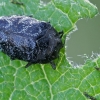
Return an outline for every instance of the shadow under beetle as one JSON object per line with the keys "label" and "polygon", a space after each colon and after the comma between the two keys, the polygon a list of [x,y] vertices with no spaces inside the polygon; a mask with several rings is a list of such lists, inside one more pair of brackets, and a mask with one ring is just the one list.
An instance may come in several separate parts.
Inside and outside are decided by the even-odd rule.
{"label": "shadow under beetle", "polygon": [[53,69],[56,69],[56,66],[53,60],[57,58],[58,58],[60,49],[63,47],[63,44],[61,39],[64,31],[58,32],[51,26],[49,22],[41,21],[40,21],[28,16],[18,16],[14,15],[12,16],[7,17],[5,16],[1,16],[0,19],[0,47],[1,51],[8,55],[12,60],[17,59],[25,61],[29,62],[28,63],[25,67],[29,67],[31,64],[35,64],[38,63],[43,64],[50,63]]}

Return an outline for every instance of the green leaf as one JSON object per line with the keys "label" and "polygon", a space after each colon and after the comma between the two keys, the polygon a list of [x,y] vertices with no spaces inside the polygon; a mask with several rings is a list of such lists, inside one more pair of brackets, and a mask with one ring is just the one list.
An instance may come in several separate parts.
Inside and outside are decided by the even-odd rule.
{"label": "green leaf", "polygon": [[[33,65],[26,69],[24,67],[26,64],[26,62],[18,60],[11,61],[9,57],[1,52],[0,53],[0,100],[88,100],[86,99],[90,96],[86,97],[83,92],[87,92],[87,94],[96,98],[99,100],[100,98],[100,88],[99,90],[100,84],[100,72],[93,67],[98,66],[96,67],[100,66],[100,60],[99,55],[97,59],[93,60],[88,60],[87,58],[87,61],[85,65],[78,68],[75,68],[69,64],[71,63],[67,61],[65,55],[65,49],[63,48],[60,53],[60,58],[56,60],[57,65],[57,69],[53,70],[49,64],[37,64]],[[61,31],[62,30],[64,31],[63,42],[65,42],[66,35],[71,31],[75,29],[75,25],[78,20],[82,18],[91,18],[95,16],[98,12],[97,8],[87,0],[53,0],[46,4],[41,3],[40,0],[13,0],[19,2],[21,2],[25,5],[22,5],[12,4],[10,0],[1,0],[0,3],[0,15],[2,16],[15,15],[13,14],[20,15],[33,15],[33,17],[39,19],[39,20],[50,21],[50,23],[54,26],[57,31]]]}

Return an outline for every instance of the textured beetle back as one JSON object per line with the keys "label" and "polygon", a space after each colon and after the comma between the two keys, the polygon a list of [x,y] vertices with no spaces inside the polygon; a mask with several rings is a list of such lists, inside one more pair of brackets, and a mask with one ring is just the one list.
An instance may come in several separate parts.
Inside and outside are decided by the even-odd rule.
{"label": "textured beetle back", "polygon": [[[4,16],[0,17],[0,49],[12,59],[17,59],[27,61],[30,63],[48,63],[57,58],[59,53],[59,51],[62,47],[62,42],[60,37],[56,30],[50,25],[50,23],[42,21],[37,20],[31,17],[25,16],[18,16],[15,15],[7,17]],[[30,65],[29,63],[28,65]]]}

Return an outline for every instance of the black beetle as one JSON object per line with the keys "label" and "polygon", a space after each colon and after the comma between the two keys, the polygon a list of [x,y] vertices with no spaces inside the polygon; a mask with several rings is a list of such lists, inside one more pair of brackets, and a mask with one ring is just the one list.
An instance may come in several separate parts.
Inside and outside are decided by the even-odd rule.
{"label": "black beetle", "polygon": [[54,59],[58,58],[60,49],[64,46],[63,45],[61,38],[63,34],[63,31],[59,32],[58,32],[51,26],[49,22],[41,21],[40,21],[28,16],[18,16],[14,15],[9,17],[1,16],[0,19],[0,47],[1,51],[8,55],[12,60],[17,59],[26,61],[29,63],[24,67],[28,67],[32,64],[40,63],[43,64],[50,63],[53,69],[56,69],[56,67],[53,61]]}

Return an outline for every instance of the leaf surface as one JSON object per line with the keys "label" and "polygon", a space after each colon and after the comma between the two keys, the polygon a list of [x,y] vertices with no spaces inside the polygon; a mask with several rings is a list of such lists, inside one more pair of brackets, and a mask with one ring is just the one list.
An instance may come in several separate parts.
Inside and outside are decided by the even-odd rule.
{"label": "leaf surface", "polygon": [[[56,59],[57,69],[53,70],[50,65],[51,64],[39,64],[33,65],[26,69],[24,67],[26,64],[26,62],[18,60],[11,61],[9,57],[1,52],[0,53],[0,100],[87,100],[83,93],[86,92],[90,95],[93,96],[99,100],[100,98],[100,88],[99,90],[100,84],[100,72],[94,69],[95,66],[100,66],[100,60],[99,56],[96,60],[87,60],[86,64],[82,66],[79,68],[75,68],[69,64],[71,63],[67,61],[65,55],[65,48],[63,48],[60,53],[60,58]],[[0,4],[3,3],[0,7],[0,16],[17,15],[33,15],[33,17],[40,20],[49,21],[54,26],[57,31],[61,31],[62,30],[64,31],[63,42],[65,42],[66,36],[69,32],[75,29],[75,25],[78,20],[82,18],[91,18],[95,16],[98,12],[97,8],[87,0],[53,0],[48,3],[49,4],[44,4],[44,2],[41,3],[40,0],[16,0],[14,1],[21,2],[25,5],[19,5],[13,4],[8,0],[0,0]]]}

